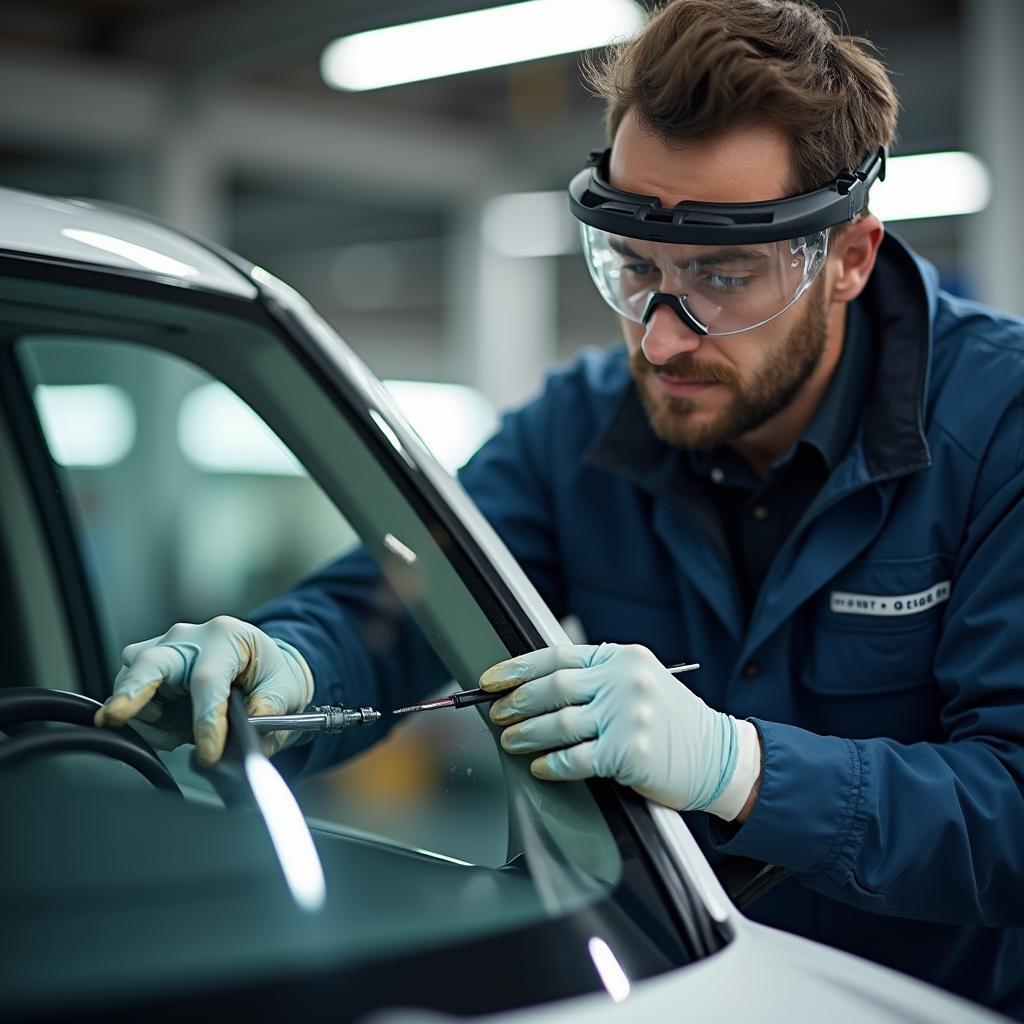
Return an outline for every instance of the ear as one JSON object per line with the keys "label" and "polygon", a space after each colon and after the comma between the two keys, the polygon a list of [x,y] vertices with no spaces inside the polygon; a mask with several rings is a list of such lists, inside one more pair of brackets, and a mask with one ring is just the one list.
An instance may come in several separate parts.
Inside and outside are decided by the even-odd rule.
{"label": "ear", "polygon": [[864,288],[875,264],[878,249],[884,235],[884,225],[875,215],[868,214],[849,223],[836,239],[829,255],[833,273],[831,298],[833,302],[849,302],[856,298]]}

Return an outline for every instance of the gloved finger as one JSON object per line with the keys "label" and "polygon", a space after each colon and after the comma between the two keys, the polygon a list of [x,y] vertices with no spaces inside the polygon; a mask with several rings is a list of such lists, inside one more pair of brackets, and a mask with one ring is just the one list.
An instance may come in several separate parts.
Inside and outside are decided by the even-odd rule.
{"label": "gloved finger", "polygon": [[192,729],[199,762],[211,766],[222,756],[227,734],[227,707],[231,686],[239,670],[239,653],[228,634],[210,636],[196,657],[186,678],[186,682],[192,705]]}
{"label": "gloved finger", "polygon": [[159,645],[143,650],[129,665],[122,667],[115,680],[112,694],[94,716],[94,725],[99,726],[119,726],[137,714],[139,710],[149,702],[161,685],[181,681],[186,665],[183,654],[175,647]]}
{"label": "gloved finger", "polygon": [[246,712],[249,717],[288,714],[287,702],[277,693],[271,689],[264,690],[258,687],[246,699]]}
{"label": "gloved finger", "polygon": [[494,702],[489,713],[491,720],[497,725],[509,725],[537,715],[548,713],[570,705],[586,704],[595,696],[602,683],[602,678],[593,672],[577,668],[556,669],[548,675],[521,685],[510,694]]}
{"label": "gloved finger", "polygon": [[496,664],[482,674],[479,681],[480,688],[492,692],[499,692],[513,688],[525,682],[548,675],[559,669],[583,668],[589,666],[591,657],[599,648],[592,645],[571,645],[544,648]]}
{"label": "gloved finger", "polygon": [[502,746],[507,752],[518,754],[566,747],[597,737],[597,721],[593,710],[588,706],[570,705],[554,712],[536,717],[505,729],[500,737]]}
{"label": "gloved finger", "polygon": [[162,699],[162,692],[158,691],[155,697],[126,724],[138,733],[153,747],[160,750],[172,750],[184,744],[192,741],[190,705],[184,694],[179,698],[170,700]]}
{"label": "gloved finger", "polygon": [[[247,716],[254,717],[289,713],[286,700],[273,690],[263,690],[258,686],[246,701]],[[285,730],[279,730],[260,735],[260,746],[263,753],[268,758],[273,756],[297,738],[295,731]]]}
{"label": "gloved finger", "polygon": [[289,732],[280,730],[260,735],[259,743],[262,753],[268,758],[272,757],[282,749],[287,744],[289,736]]}
{"label": "gloved finger", "polygon": [[534,760],[531,764],[531,773],[537,778],[548,781],[569,781],[586,779],[596,775],[594,768],[594,756],[597,740],[590,740],[562,750],[556,751]]}
{"label": "gloved finger", "polygon": [[223,700],[213,699],[207,692],[199,710],[193,704],[193,719],[192,732],[197,751],[198,760],[205,766],[211,766],[221,758],[225,747],[227,732],[227,710],[230,681],[224,690]]}
{"label": "gloved finger", "polygon": [[156,646],[165,638],[166,634],[147,640],[126,645],[122,650],[121,656],[122,662],[122,667],[130,666],[142,651]]}

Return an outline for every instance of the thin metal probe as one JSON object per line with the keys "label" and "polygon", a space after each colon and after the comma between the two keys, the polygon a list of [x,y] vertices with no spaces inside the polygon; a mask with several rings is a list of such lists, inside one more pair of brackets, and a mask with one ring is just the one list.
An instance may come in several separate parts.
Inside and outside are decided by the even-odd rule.
{"label": "thin metal probe", "polygon": [[[508,691],[498,692],[485,691],[481,689],[474,689],[450,694],[421,703],[393,710],[393,714],[403,714],[415,711],[425,711],[443,708],[462,707],[483,703],[492,702],[505,695]],[[676,675],[700,669],[699,663],[684,663],[674,666],[668,667],[666,671]]]}
{"label": "thin metal probe", "polygon": [[305,713],[285,715],[255,716],[248,718],[249,723],[260,733],[278,730],[338,733],[350,727],[371,724],[380,719],[381,713],[371,707],[347,708],[335,705],[312,706]]}

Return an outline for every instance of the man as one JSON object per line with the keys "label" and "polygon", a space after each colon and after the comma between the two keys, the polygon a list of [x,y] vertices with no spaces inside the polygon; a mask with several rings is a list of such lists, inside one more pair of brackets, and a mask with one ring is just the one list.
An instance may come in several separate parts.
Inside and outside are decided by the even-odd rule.
{"label": "man", "polygon": [[[590,77],[607,102],[610,152],[595,157],[569,188],[594,282],[620,318],[626,345],[552,373],[542,397],[513,413],[461,473],[462,481],[557,614],[575,613],[597,645],[545,650],[491,668],[480,685],[508,693],[491,706],[506,751],[531,756],[535,775],[554,780],[607,776],[683,812],[711,860],[730,852],[782,866],[796,875],[753,907],[753,917],[875,959],[1024,1018],[1024,645],[1017,639],[1024,529],[1024,324],[937,291],[934,271],[885,232],[865,203],[894,133],[896,100],[882,66],[809,6],[784,0],[674,0]],[[189,689],[200,756],[212,762],[224,747],[226,696],[232,683],[249,692],[251,713],[299,711],[313,699],[353,701],[330,668],[345,645],[348,602],[369,577],[343,560],[254,615],[255,625],[224,617],[131,647],[99,724],[155,717],[151,696]],[[308,771],[339,756],[325,739],[282,755]],[[705,666],[688,689],[662,666],[695,657]]]}

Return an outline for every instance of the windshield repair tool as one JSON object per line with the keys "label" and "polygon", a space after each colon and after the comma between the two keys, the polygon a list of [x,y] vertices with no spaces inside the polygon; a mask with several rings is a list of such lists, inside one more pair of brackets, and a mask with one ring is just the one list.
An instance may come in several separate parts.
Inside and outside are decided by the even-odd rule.
{"label": "windshield repair tool", "polygon": [[[396,709],[392,713],[397,715],[415,711],[423,711],[453,707],[457,708],[492,702],[505,695],[507,691],[500,692],[486,691],[479,689],[472,689],[447,695],[418,704]],[[669,672],[676,675],[696,670],[700,667],[699,663],[686,663],[666,668]]]}
{"label": "windshield repair tool", "polygon": [[370,707],[354,709],[333,705],[311,706],[304,713],[294,714],[248,717],[248,722],[260,733],[278,730],[331,733],[338,733],[352,726],[369,725],[380,719],[381,713]]}

